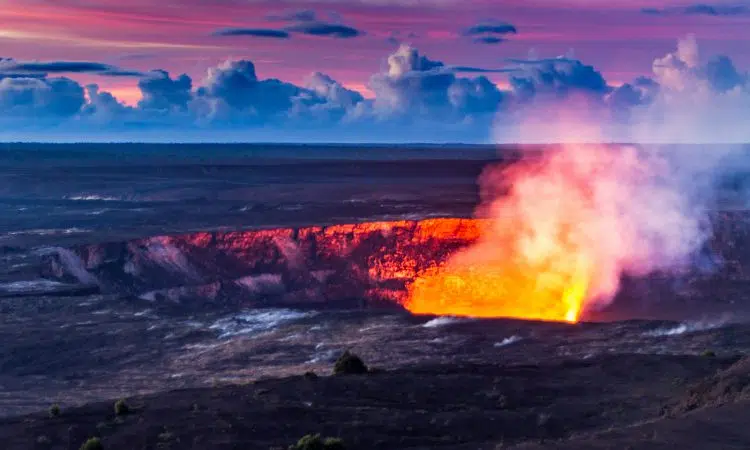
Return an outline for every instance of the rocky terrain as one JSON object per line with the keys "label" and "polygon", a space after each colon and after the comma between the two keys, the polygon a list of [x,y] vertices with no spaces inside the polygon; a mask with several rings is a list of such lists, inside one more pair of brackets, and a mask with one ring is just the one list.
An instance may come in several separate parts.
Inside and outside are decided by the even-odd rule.
{"label": "rocky terrain", "polygon": [[[398,303],[416,274],[474,241],[481,223],[468,219],[479,198],[475,181],[486,165],[496,163],[495,150],[461,149],[441,154],[422,149],[377,153],[377,162],[367,149],[316,149],[296,148],[265,153],[255,148],[169,149],[95,147],[62,157],[53,149],[40,149],[32,159],[25,149],[3,155],[0,236],[0,449],[77,450],[89,439],[97,436],[105,449],[284,449],[309,433],[339,439],[350,449],[444,448],[448,449],[543,448],[598,449],[747,448],[750,334],[750,214],[743,210],[744,183],[727,189],[738,201],[711,213],[712,233],[704,248],[682,272],[623,279],[622,291],[608,309],[588,313],[583,323],[569,324],[411,316]],[[359,375],[330,375],[335,359],[348,349],[361,356],[374,371]],[[116,415],[115,402],[124,397],[128,412]]]}
{"label": "rocky terrain", "polygon": [[[412,220],[253,230],[200,232],[48,249],[43,252],[39,269],[59,293],[92,291],[135,298],[153,307],[181,312],[232,311],[243,308],[266,308],[341,309],[376,308],[399,309],[409,286],[426,269],[441,264],[457,251],[476,242],[485,223],[481,220],[457,218],[437,218],[416,221]],[[587,312],[589,320],[618,320],[624,318],[670,318],[688,312],[687,318],[709,312],[724,311],[742,315],[746,310],[735,305],[750,304],[750,214],[743,211],[721,211],[712,216],[712,234],[700,252],[681,270],[668,273],[656,273],[643,278],[624,278],[617,298],[606,310]],[[50,294],[50,285],[43,285],[44,293]]]}
{"label": "rocky terrain", "polygon": [[219,306],[249,307],[301,305],[323,307],[355,307],[386,302],[390,299],[396,303],[416,274],[432,265],[442,263],[451,253],[477,240],[479,224],[471,219],[429,219],[422,221],[399,221],[226,232],[212,232],[147,238],[130,241],[88,245],[56,250],[47,257],[42,274],[57,281],[100,287],[104,292],[126,294],[161,303],[177,303],[182,308],[215,309]]}
{"label": "rocky terrain", "polygon": [[[674,448],[678,442],[683,449],[746,448],[750,434],[740,421],[748,417],[747,408],[736,402],[746,398],[750,384],[747,360],[736,357],[643,355],[596,356],[585,360],[529,364],[433,364],[393,370],[374,369],[371,374],[322,376],[310,372],[286,378],[259,380],[248,384],[178,391],[126,398],[127,412],[117,411],[112,401],[0,420],[0,436],[6,449],[77,449],[90,437],[99,437],[105,449],[254,449],[285,448],[307,433],[341,438],[348,449],[428,449],[563,448]],[[721,395],[696,396],[694,383],[704,392],[721,391]],[[686,397],[692,399],[689,408],[683,408]]]}

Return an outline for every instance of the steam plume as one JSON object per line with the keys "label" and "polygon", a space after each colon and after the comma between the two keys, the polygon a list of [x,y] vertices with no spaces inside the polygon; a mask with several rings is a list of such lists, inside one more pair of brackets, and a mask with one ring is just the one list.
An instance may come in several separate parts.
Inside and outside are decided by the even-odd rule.
{"label": "steam plume", "polygon": [[568,321],[577,321],[585,311],[605,305],[617,292],[622,274],[643,275],[655,271],[682,267],[704,240],[706,232],[702,205],[695,205],[680,191],[680,179],[672,176],[670,162],[656,153],[630,146],[568,145],[559,148],[549,149],[509,168],[499,167],[486,170],[480,181],[484,201],[476,214],[487,223],[477,244],[454,256],[447,264],[424,276],[415,283],[408,307],[413,312]]}
{"label": "steam plume", "polygon": [[[657,271],[679,270],[688,264],[710,234],[708,213],[716,200],[716,183],[744,153],[739,145],[689,145],[693,143],[717,142],[716,130],[731,139],[746,132],[737,120],[731,120],[750,97],[740,86],[718,92],[701,65],[696,40],[689,38],[681,41],[676,52],[654,61],[654,75],[660,87],[651,102],[636,109],[626,124],[614,120],[592,96],[568,96],[567,100],[535,104],[519,112],[521,120],[514,132],[516,142],[560,142],[565,144],[524,155],[520,164],[488,169],[479,180],[483,198],[476,215],[487,223],[479,241],[444,264],[425,273],[412,287],[407,307],[413,312],[492,317],[496,316],[576,322],[586,311],[607,305],[617,292],[623,275],[641,276]],[[638,145],[584,145],[580,142],[618,142],[634,142]],[[507,139],[508,123],[499,123],[497,128]]]}

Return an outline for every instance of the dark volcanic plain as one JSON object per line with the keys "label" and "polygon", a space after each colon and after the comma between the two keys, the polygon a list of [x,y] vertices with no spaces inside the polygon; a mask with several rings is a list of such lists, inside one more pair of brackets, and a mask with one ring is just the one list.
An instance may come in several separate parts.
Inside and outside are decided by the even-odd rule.
{"label": "dark volcanic plain", "polygon": [[[308,433],[341,438],[349,449],[443,448],[448,449],[542,448],[587,449],[737,449],[750,447],[750,361],[744,357],[750,350],[750,215],[744,211],[744,174],[738,174],[720,189],[721,210],[712,212],[713,235],[690,270],[625,281],[615,304],[577,325],[500,320],[478,320],[411,316],[392,301],[404,288],[410,272],[394,270],[394,262],[418,268],[468,243],[472,234],[459,226],[438,239],[419,231],[418,219],[469,216],[479,197],[473,180],[497,157],[488,148],[400,149],[215,147],[128,146],[10,147],[0,154],[0,211],[6,218],[0,230],[0,449],[78,450],[89,437],[100,436],[105,449],[284,449]],[[373,371],[363,375],[330,375],[334,360],[348,348],[361,356]],[[116,417],[113,402],[124,397],[131,412]],[[60,416],[51,417],[48,408],[60,404]]]}
{"label": "dark volcanic plain", "polygon": [[[683,405],[688,384],[719,371],[731,371],[741,364],[734,358],[650,355],[614,355],[567,362],[519,365],[452,363],[448,365],[425,365],[364,375],[317,377],[311,375],[259,381],[244,385],[185,390],[127,399],[132,412],[116,417],[112,401],[64,410],[58,418],[41,414],[0,421],[0,432],[7,449],[45,448],[52,449],[74,449],[90,436],[101,436],[107,449],[256,449],[283,448],[308,432],[341,437],[351,449],[433,448],[495,449],[530,441],[545,448],[580,448],[581,441],[593,448],[668,448],[678,438],[685,448],[746,448],[748,433],[740,423],[749,416],[725,417],[732,407],[719,407],[674,417],[664,416],[671,404]],[[681,422],[703,425],[691,431],[692,439],[675,433]],[[735,424],[731,433],[715,433],[730,424]],[[581,435],[608,429],[604,435],[592,437]],[[631,432],[620,428],[633,423],[638,424]],[[717,416],[723,423],[707,427]],[[744,441],[745,446],[729,446]]]}

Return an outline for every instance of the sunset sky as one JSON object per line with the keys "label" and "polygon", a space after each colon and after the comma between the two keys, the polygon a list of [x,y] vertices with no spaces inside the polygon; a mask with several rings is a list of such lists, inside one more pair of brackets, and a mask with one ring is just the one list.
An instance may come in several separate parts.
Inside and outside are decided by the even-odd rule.
{"label": "sunset sky", "polygon": [[[301,86],[312,72],[320,71],[350,90],[358,92],[366,99],[375,98],[371,78],[375,73],[388,71],[387,58],[403,44],[408,44],[422,55],[451,67],[470,67],[469,77],[480,71],[509,68],[515,59],[542,59],[562,56],[593,66],[613,89],[638,77],[651,75],[654,61],[675,50],[677,40],[693,34],[700,44],[701,55],[727,55],[738,68],[750,67],[750,1],[703,3],[660,0],[213,0],[0,0],[0,56],[19,62],[54,62],[61,65],[45,72],[49,76],[67,76],[84,86],[94,83],[126,105],[135,106],[143,95],[137,84],[143,75],[155,69],[167,70],[172,78],[187,73],[196,89],[207,76],[207,71],[229,60],[252,60],[259,79],[275,78]],[[489,71],[483,74],[502,90],[509,89],[509,74]],[[116,73],[81,67],[62,68],[68,62],[98,63],[116,69]]]}

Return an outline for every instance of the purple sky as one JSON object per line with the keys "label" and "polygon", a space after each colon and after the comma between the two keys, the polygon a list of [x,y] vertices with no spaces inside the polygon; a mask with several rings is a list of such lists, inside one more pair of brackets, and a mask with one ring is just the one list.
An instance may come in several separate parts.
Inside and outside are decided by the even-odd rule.
{"label": "purple sky", "polygon": [[[597,68],[613,86],[650,72],[653,60],[673,50],[677,39],[691,32],[698,37],[703,54],[727,54],[740,67],[750,67],[750,8],[750,2],[714,3],[702,6],[715,9],[691,10],[701,3],[663,0],[501,0],[274,0],[4,0],[0,13],[0,56],[21,60],[94,61],[142,71],[160,68],[175,74],[186,73],[198,82],[204,78],[207,70],[228,58],[252,60],[261,78],[272,77],[299,84],[311,71],[323,71],[348,87],[370,96],[365,88],[371,75],[383,68],[385,59],[397,46],[393,39],[413,44],[421,53],[450,65],[491,68],[506,66],[506,58],[547,57],[569,54]],[[349,26],[363,33],[356,38],[346,39],[295,34],[289,40],[249,36],[214,36],[215,31],[227,28],[282,29],[286,23],[268,20],[268,16],[313,9],[321,21]],[[497,45],[479,44],[462,33],[468,28],[488,19],[514,24],[518,32]],[[81,83],[95,82],[131,105],[140,97],[136,79],[69,74]],[[504,74],[487,75],[501,86],[508,85]],[[661,14],[648,14],[643,8],[658,9]]]}

